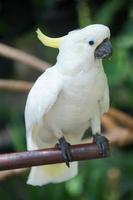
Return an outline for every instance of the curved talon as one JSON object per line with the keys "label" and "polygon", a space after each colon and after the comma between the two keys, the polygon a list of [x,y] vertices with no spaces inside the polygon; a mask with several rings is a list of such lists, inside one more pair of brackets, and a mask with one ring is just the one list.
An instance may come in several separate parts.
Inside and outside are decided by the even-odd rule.
{"label": "curved talon", "polygon": [[105,155],[108,143],[108,139],[105,137],[97,133],[93,136],[93,142],[97,144],[98,146],[100,156],[101,154],[104,158]]}
{"label": "curved talon", "polygon": [[62,151],[62,155],[67,166],[70,167],[69,161],[70,162],[72,160],[71,157],[71,153],[70,144],[66,141],[64,137],[62,137],[59,139],[59,143],[56,144],[56,147],[60,149]]}

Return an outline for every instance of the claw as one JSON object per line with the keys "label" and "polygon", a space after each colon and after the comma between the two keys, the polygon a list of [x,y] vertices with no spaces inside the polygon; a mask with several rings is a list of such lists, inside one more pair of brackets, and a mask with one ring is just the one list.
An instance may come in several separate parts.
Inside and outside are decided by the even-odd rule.
{"label": "claw", "polygon": [[59,143],[56,144],[56,148],[57,147],[62,151],[62,155],[67,166],[70,167],[69,161],[70,163],[71,159],[71,153],[70,144],[66,141],[64,137],[62,137],[59,139]]}
{"label": "claw", "polygon": [[104,158],[106,151],[106,150],[108,143],[108,139],[105,137],[97,133],[93,136],[93,142],[97,144],[98,146],[100,156],[101,154]]}

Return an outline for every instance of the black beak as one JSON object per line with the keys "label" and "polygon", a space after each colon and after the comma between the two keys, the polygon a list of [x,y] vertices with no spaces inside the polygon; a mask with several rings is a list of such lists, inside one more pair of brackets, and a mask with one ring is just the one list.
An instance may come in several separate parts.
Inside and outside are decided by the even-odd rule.
{"label": "black beak", "polygon": [[112,55],[112,47],[111,42],[107,39],[106,39],[96,48],[95,53],[95,58],[100,59],[106,58],[107,57],[111,57]]}

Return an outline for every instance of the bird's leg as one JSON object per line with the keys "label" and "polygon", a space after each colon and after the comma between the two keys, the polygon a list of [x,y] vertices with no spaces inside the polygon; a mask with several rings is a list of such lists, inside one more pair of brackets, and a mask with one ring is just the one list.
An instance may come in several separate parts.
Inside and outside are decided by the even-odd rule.
{"label": "bird's leg", "polygon": [[91,121],[91,125],[93,136],[93,142],[97,144],[99,152],[100,155],[104,157],[104,156],[106,152],[106,150],[108,146],[108,140],[105,136],[101,135],[101,121],[99,116],[98,115],[94,117]]}
{"label": "bird's leg", "polygon": [[108,144],[108,139],[104,136],[98,133],[97,133],[93,135],[93,142],[97,144],[98,146],[99,154],[104,157],[105,155]]}
{"label": "bird's leg", "polygon": [[70,144],[66,141],[65,137],[61,137],[58,141],[60,141],[56,144],[56,148],[57,147],[61,150],[62,154],[62,155],[67,166],[70,167],[69,163],[71,160],[71,153]]}

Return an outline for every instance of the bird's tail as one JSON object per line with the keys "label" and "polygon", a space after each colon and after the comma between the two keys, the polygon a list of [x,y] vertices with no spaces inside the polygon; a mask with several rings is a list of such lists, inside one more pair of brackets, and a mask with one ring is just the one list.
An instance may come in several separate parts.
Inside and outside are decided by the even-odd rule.
{"label": "bird's tail", "polygon": [[66,181],[77,175],[78,171],[78,163],[76,162],[72,162],[74,163],[70,163],[70,168],[67,167],[66,164],[62,163],[63,164],[57,164],[41,166],[36,167],[32,167],[29,175],[27,183],[31,185],[37,186],[41,186],[50,183],[57,183],[61,182]]}

